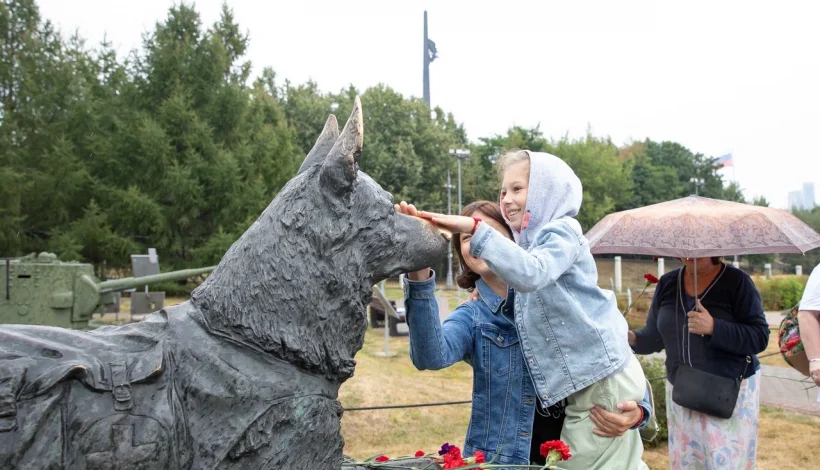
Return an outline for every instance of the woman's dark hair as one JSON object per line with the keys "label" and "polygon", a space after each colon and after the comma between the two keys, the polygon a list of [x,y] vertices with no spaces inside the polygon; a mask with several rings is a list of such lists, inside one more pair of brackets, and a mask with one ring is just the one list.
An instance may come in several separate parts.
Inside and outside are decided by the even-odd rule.
{"label": "woman's dark hair", "polygon": [[[503,217],[501,210],[498,204],[494,202],[484,200],[480,200],[471,203],[464,207],[460,215],[469,217],[477,212],[481,212],[485,217],[496,221],[505,228],[509,237],[512,238],[512,234]],[[464,260],[461,250],[461,234],[454,234],[452,240],[454,250],[458,257],[461,268],[461,271],[457,277],[456,281],[459,287],[472,291],[476,286],[476,281],[481,278],[467,266]]]}

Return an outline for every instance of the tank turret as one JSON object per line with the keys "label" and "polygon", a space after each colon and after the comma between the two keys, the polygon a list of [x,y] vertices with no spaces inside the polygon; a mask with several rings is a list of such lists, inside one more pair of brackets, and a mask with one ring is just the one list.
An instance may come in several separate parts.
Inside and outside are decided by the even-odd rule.
{"label": "tank turret", "polygon": [[86,328],[94,312],[101,312],[105,306],[114,303],[114,295],[120,291],[161,282],[186,279],[211,272],[215,266],[162,273],[156,275],[101,281],[94,276],[92,264],[58,261],[56,255],[49,253],[41,253],[20,258],[0,260],[0,323],[19,324],[33,324],[72,328]]}

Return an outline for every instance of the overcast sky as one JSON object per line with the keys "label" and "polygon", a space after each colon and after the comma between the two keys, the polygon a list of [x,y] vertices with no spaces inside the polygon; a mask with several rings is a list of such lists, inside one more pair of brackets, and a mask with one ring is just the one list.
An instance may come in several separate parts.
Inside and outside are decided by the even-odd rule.
{"label": "overcast sky", "polygon": [[[440,56],[431,66],[431,102],[452,113],[466,128],[470,139],[506,131],[511,125],[540,126],[547,136],[583,135],[589,125],[595,135],[609,135],[617,145],[646,138],[676,141],[697,152],[716,157],[732,151],[736,168],[722,170],[727,179],[738,179],[748,198],[763,194],[774,206],[786,208],[788,191],[800,189],[803,182],[814,182],[820,194],[820,153],[817,142],[820,119],[820,1],[680,1],[585,1],[493,2],[494,7],[478,6],[476,1],[387,1],[229,0],[240,27],[251,35],[248,56],[256,75],[266,65],[296,84],[313,78],[324,91],[336,91],[351,83],[361,90],[383,82],[405,95],[422,96],[422,43],[423,11],[427,9],[430,36],[436,43]],[[37,0],[43,16],[53,21],[66,34],[76,31],[93,43],[107,36],[122,55],[140,45],[141,35],[167,16],[170,0]],[[206,26],[217,20],[223,0],[201,0],[194,2]]]}

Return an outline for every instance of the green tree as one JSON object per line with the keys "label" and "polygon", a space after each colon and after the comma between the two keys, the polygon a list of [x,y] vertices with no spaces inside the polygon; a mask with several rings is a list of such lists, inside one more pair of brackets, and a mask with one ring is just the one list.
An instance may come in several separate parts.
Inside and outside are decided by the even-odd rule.
{"label": "green tree", "polygon": [[747,202],[743,193],[742,189],[736,181],[731,181],[723,190],[723,194],[721,195],[721,199],[734,202],[745,203]]}
{"label": "green tree", "polygon": [[552,141],[546,140],[538,127],[530,129],[512,127],[505,136],[497,135],[489,138],[481,139],[482,144],[476,148],[476,152],[483,158],[482,163],[485,167],[486,183],[496,190],[491,200],[497,200],[497,185],[488,164],[494,163],[503,153],[515,149],[524,149],[551,153],[564,160],[575,172],[581,180],[584,188],[584,199],[578,218],[584,229],[588,230],[603,217],[617,208],[625,205],[632,197],[632,185],[630,169],[624,162],[620,155],[620,150],[609,139],[597,138],[589,132],[584,138],[572,139],[566,136],[558,140]]}
{"label": "green tree", "polygon": [[[820,249],[814,249],[802,255],[798,254],[785,254],[780,257],[782,262],[786,265],[790,267],[797,265],[802,265],[804,274],[809,274],[814,267],[820,264]],[[820,206],[816,206],[810,210],[796,210],[791,213],[804,222],[817,232],[820,232]]]}
{"label": "green tree", "polygon": [[[750,269],[755,270],[762,270],[763,266],[768,263],[773,263],[777,256],[773,254],[761,254],[759,255],[750,255],[746,257],[746,259]],[[762,196],[754,198],[753,205],[764,207],[769,207],[769,202]]]}
{"label": "green tree", "polygon": [[588,230],[605,216],[631,199],[633,188],[630,172],[619,157],[619,149],[608,139],[594,137],[589,131],[584,138],[573,140],[566,137],[549,145],[547,151],[563,159],[572,168],[583,184],[583,202],[577,218],[584,230]]}
{"label": "green tree", "polygon": [[41,21],[37,6],[30,0],[0,2],[0,53],[0,161],[4,187],[0,192],[3,202],[0,212],[0,253],[15,255],[23,251],[35,251],[44,246],[52,228],[69,222],[83,213],[82,196],[90,185],[85,168],[76,153],[76,147],[70,136],[75,111],[88,90],[88,70],[84,68],[88,58],[77,37],[65,43],[48,22]]}

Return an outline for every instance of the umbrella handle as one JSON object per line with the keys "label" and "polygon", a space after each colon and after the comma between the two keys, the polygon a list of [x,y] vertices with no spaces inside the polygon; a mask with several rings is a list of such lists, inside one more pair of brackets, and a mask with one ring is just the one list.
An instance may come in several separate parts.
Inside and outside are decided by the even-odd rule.
{"label": "umbrella handle", "polygon": [[693,257],[694,265],[693,273],[694,275],[694,286],[693,290],[694,294],[695,302],[694,308],[696,311],[700,311],[699,307],[698,296],[699,290],[698,292],[697,273],[697,257],[695,257],[694,259]]}

